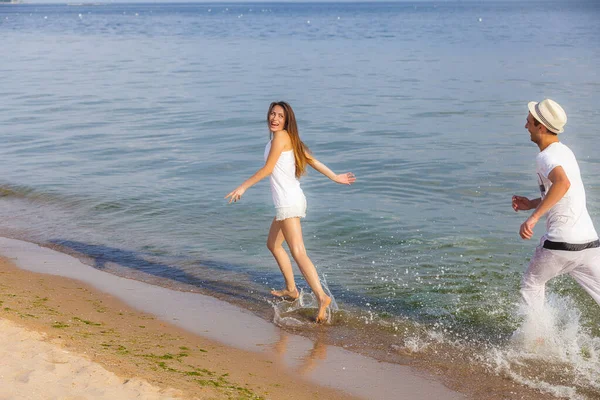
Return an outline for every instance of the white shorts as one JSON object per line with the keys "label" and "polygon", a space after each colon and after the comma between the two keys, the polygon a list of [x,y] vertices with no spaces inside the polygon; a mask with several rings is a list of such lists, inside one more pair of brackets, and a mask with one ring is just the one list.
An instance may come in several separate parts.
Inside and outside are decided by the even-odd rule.
{"label": "white shorts", "polygon": [[306,218],[306,213],[307,203],[304,197],[303,200],[295,205],[282,207],[276,207],[276,218],[275,216],[276,221],[282,221],[289,218]]}

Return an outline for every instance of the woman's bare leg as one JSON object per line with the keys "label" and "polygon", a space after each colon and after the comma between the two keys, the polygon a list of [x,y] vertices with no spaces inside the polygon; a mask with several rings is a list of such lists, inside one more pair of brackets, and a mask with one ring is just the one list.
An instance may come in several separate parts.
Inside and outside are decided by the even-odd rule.
{"label": "woman's bare leg", "polygon": [[273,255],[284,277],[286,288],[281,290],[274,290],[270,293],[278,297],[288,297],[294,299],[298,298],[299,294],[295,284],[295,282],[291,262],[289,257],[282,245],[284,240],[284,237],[281,228],[281,222],[273,219],[270,229],[267,241],[267,247]]}
{"label": "woman's bare leg", "polygon": [[316,269],[307,254],[303,242],[300,218],[291,218],[280,221],[281,231],[293,257],[306,280],[316,297],[319,304],[319,308],[316,319],[317,323],[325,321],[326,311],[331,302],[331,298],[325,294],[320,282]]}

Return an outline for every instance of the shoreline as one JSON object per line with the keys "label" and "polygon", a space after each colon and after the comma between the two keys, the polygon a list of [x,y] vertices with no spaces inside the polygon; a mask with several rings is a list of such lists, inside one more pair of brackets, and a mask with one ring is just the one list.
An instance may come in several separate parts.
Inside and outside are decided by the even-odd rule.
{"label": "shoreline", "polygon": [[[407,366],[380,362],[343,349],[314,342],[306,338],[288,333],[246,311],[216,299],[194,293],[177,292],[108,274],[86,265],[73,257],[27,242],[0,237],[0,253],[18,266],[12,268],[3,261],[2,300],[5,304],[0,316],[52,336],[68,341],[68,345],[83,351],[90,348],[89,339],[107,331],[106,327],[121,319],[121,326],[112,328],[116,333],[129,326],[125,337],[131,338],[130,346],[139,341],[138,334],[150,341],[147,335],[149,325],[160,332],[155,337],[168,333],[174,337],[182,337],[191,342],[199,341],[214,350],[208,365],[219,365],[213,354],[228,354],[224,363],[220,372],[224,379],[242,383],[228,387],[249,388],[253,395],[269,398],[293,398],[339,398],[395,398],[400,392],[412,399],[437,397],[448,399],[465,397],[441,384],[437,378]],[[202,352],[193,356],[172,347],[169,352],[143,357],[143,350],[148,350],[148,345],[132,353],[125,344],[97,343],[93,359],[121,374],[129,372],[154,384],[165,384],[164,376],[180,375],[189,380],[195,370],[184,371],[167,364],[173,362],[180,366],[183,360],[202,359]],[[160,374],[160,379],[139,369],[140,357]],[[67,310],[60,321],[51,313],[42,317],[39,310],[51,310],[55,313]],[[159,298],[161,303],[147,312],[148,301]],[[15,298],[23,303],[18,307],[14,306]],[[92,296],[96,300],[84,299],[79,296]],[[178,390],[186,386],[177,381]],[[105,319],[108,314],[113,314],[112,319]],[[183,345],[187,350],[195,347]],[[21,290],[20,296],[12,293]],[[49,306],[53,301],[57,308]]]}
{"label": "shoreline", "polygon": [[[27,332],[34,337],[18,340],[28,342],[24,348],[35,348],[40,341],[55,346],[53,354],[60,354],[62,358],[53,355],[50,363],[63,363],[64,354],[69,353],[88,360],[96,368],[100,366],[120,378],[119,382],[135,382],[146,386],[143,395],[155,392],[161,395],[176,398],[235,398],[250,399],[283,398],[292,393],[292,398],[339,399],[356,399],[345,393],[310,383],[289,373],[262,354],[236,349],[188,332],[153,316],[134,309],[114,297],[73,279],[21,270],[11,260],[0,257],[0,274],[2,281],[0,288],[0,324],[5,328],[9,320],[13,330],[20,326],[20,332]],[[66,391],[62,395],[71,395],[69,377],[64,375],[61,379]],[[40,374],[37,365],[28,383],[35,384],[33,375]],[[14,385],[13,389],[31,390],[28,385]],[[19,382],[24,374],[15,372],[15,381]],[[7,343],[6,330],[2,330],[2,342]],[[81,378],[74,374],[71,379],[75,382]],[[6,343],[1,350],[6,351]]]}

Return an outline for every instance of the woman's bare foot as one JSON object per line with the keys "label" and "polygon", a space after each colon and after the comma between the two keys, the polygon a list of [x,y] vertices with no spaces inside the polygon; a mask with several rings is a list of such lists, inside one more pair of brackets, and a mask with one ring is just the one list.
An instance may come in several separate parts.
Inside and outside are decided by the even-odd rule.
{"label": "woman's bare foot", "polygon": [[325,295],[325,298],[321,299],[319,303],[319,308],[318,313],[316,318],[316,322],[319,323],[326,322],[326,313],[327,309],[331,303],[331,299],[330,297]]}
{"label": "woman's bare foot", "polygon": [[299,297],[299,293],[297,289],[295,288],[292,290],[285,289],[281,290],[273,290],[272,289],[271,294],[277,297],[284,298],[289,298],[293,300],[295,300]]}

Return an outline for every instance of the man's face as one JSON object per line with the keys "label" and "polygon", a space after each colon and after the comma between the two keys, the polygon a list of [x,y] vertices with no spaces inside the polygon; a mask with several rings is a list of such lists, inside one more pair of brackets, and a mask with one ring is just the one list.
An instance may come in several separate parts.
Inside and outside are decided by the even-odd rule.
{"label": "man's face", "polygon": [[527,121],[525,125],[525,128],[529,131],[530,135],[530,140],[535,143],[538,144],[541,136],[542,123],[538,123],[537,127],[535,124],[536,120],[535,119],[531,113],[529,113],[527,117]]}

